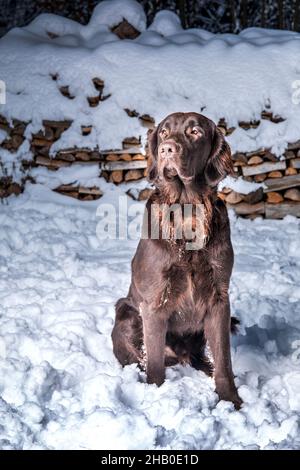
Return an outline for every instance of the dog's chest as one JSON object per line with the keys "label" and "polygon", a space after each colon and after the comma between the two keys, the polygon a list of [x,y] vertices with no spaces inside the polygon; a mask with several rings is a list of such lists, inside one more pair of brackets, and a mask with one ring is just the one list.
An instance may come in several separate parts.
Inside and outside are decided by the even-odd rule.
{"label": "dog's chest", "polygon": [[170,302],[170,309],[172,313],[169,320],[169,326],[170,330],[190,331],[197,331],[202,328],[203,319],[207,309],[207,303],[210,296],[212,271],[210,264],[205,256],[198,255],[189,260],[189,262],[174,264],[166,274],[167,276],[169,297],[167,301]]}

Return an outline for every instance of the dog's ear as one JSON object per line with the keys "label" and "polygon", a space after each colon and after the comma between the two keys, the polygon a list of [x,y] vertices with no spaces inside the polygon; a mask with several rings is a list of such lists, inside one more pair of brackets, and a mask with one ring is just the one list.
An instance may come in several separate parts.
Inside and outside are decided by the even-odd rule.
{"label": "dog's ear", "polygon": [[149,155],[148,158],[147,177],[148,181],[154,183],[157,178],[158,174],[157,165],[157,158],[158,136],[158,128],[154,128],[156,129],[149,129],[147,136],[148,136],[148,151]]}
{"label": "dog's ear", "polygon": [[211,152],[207,161],[204,173],[206,181],[209,186],[213,187],[217,186],[220,181],[225,178],[225,176],[234,174],[233,168],[233,164],[231,158],[231,151],[229,146],[220,130],[216,126],[215,128],[213,138],[213,143]]}

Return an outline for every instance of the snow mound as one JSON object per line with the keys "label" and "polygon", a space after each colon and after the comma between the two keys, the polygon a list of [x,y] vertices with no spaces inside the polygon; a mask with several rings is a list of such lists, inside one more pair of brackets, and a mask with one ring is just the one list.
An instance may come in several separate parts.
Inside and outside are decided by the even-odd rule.
{"label": "snow mound", "polygon": [[182,31],[181,23],[179,17],[173,12],[166,10],[161,10],[156,14],[152,24],[149,28],[150,31],[154,31],[164,36],[170,36],[178,33]]}
{"label": "snow mound", "polygon": [[[78,145],[78,132],[81,125],[93,125],[93,132],[84,138],[84,145],[90,148],[121,148],[123,138],[140,135],[144,143],[146,136],[146,129],[142,127],[138,117],[130,117],[124,110],[136,110],[140,115],[148,114],[158,122],[168,114],[177,111],[193,111],[200,112],[217,122],[224,117],[229,127],[237,126],[240,121],[261,120],[257,128],[247,130],[238,127],[228,138],[233,151],[250,152],[264,147],[281,156],[288,143],[296,141],[300,134],[300,108],[298,99],[300,72],[297,64],[300,51],[300,34],[283,31],[274,31],[252,28],[237,35],[227,34],[214,34],[195,29],[182,30],[178,16],[171,12],[162,11],[157,14],[152,24],[147,29],[145,15],[140,4],[133,0],[115,0],[98,3],[88,25],[81,25],[68,19],[53,15],[40,15],[28,27],[11,29],[0,41],[1,78],[7,84],[7,104],[0,106],[0,113],[9,119],[15,118],[31,122],[26,132],[29,140],[32,130],[42,128],[42,119],[63,120],[73,120],[72,125],[55,144],[54,150]],[[109,30],[124,18],[142,33],[134,40],[122,40]],[[92,81],[96,76],[104,81],[104,95],[108,98],[94,107],[89,106],[88,97],[94,97],[98,93]],[[266,109],[283,118],[282,122],[276,123],[261,119],[261,112]],[[60,88],[68,86],[72,99],[62,95]]]}
{"label": "snow mound", "polygon": [[[0,440],[2,449],[295,449],[299,448],[300,378],[300,295],[298,285],[300,273],[300,221],[292,217],[279,221],[237,219],[231,214],[231,225],[235,262],[230,291],[232,311],[241,321],[241,333],[232,340],[233,365],[239,392],[245,402],[240,412],[235,411],[232,404],[218,401],[213,380],[188,366],[176,366],[167,369],[167,379],[160,388],[146,384],[145,375],[134,365],[121,368],[113,354],[110,336],[114,319],[114,304],[119,297],[126,295],[130,280],[130,262],[136,247],[137,240],[99,240],[95,234],[99,218],[95,214],[99,201],[83,202],[54,193],[39,184],[27,186],[26,191],[17,198],[11,197],[1,209],[0,256]],[[111,186],[111,191],[106,191],[100,202],[118,204],[119,195],[124,197],[122,190]]]}
{"label": "snow mound", "polygon": [[89,22],[88,27],[96,30],[98,25],[105,25],[112,27],[117,25],[125,19],[139,31],[144,31],[146,28],[146,16],[142,7],[136,0],[104,0],[96,6]]}
{"label": "snow mound", "polygon": [[238,193],[244,194],[248,194],[258,189],[263,186],[263,184],[252,182],[247,181],[242,178],[242,177],[235,178],[228,176],[222,180],[219,184],[218,189],[220,192],[224,188],[229,188]]}
{"label": "snow mound", "polygon": [[53,14],[41,14],[37,17],[27,26],[23,29],[35,34],[47,37],[49,32],[60,37],[64,37],[64,41],[68,46],[68,36],[81,37],[90,40],[100,32],[105,32],[111,40],[115,40],[114,36],[109,34],[110,29],[120,23],[125,19],[140,32],[146,30],[146,16],[141,5],[134,0],[105,0],[96,5],[88,25],[82,25],[70,19]]}

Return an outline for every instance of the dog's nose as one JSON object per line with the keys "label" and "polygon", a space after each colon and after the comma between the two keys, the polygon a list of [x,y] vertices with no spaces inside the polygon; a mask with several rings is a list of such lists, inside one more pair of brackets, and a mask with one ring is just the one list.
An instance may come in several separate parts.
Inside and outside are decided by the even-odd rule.
{"label": "dog's nose", "polygon": [[168,141],[170,142],[165,142],[160,144],[159,149],[159,153],[160,153],[162,157],[171,157],[178,153],[180,151],[179,144],[176,144],[176,142]]}

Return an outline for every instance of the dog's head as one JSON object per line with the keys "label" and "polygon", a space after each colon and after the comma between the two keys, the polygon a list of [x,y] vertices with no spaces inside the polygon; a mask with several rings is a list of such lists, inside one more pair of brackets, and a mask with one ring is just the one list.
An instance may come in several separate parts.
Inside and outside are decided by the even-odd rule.
{"label": "dog's head", "polygon": [[197,113],[175,113],[166,117],[149,136],[149,148],[150,154],[148,172],[148,179],[159,188],[168,185],[176,186],[178,190],[192,184],[200,189],[206,187],[215,188],[220,181],[228,174],[233,173],[230,149],[222,134],[211,120]]}

